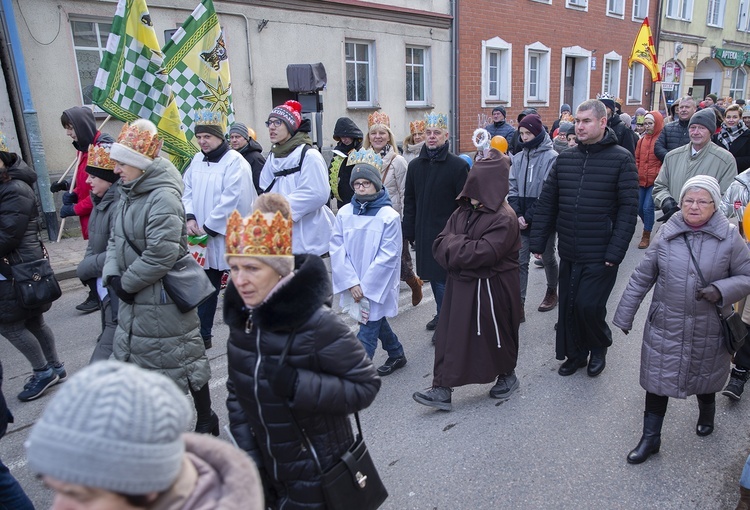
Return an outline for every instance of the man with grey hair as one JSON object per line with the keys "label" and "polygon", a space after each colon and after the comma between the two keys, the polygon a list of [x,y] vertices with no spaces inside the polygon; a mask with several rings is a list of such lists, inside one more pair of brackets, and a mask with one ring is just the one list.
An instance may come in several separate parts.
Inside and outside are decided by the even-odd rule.
{"label": "man with grey hair", "polygon": [[688,130],[688,125],[691,118],[696,111],[696,102],[694,98],[690,96],[685,96],[679,100],[679,104],[677,107],[677,120],[665,125],[660,134],[654,146],[654,153],[660,161],[664,161],[668,152],[676,148],[686,145],[690,142],[690,138]]}
{"label": "man with grey hair", "polygon": [[615,283],[618,267],[626,253],[636,225],[638,202],[638,176],[634,159],[628,150],[619,145],[615,134],[607,124],[607,111],[601,100],[584,101],[578,108],[575,117],[575,130],[579,145],[560,153],[544,185],[536,206],[530,241],[530,249],[536,258],[540,258],[552,233],[557,232],[560,258],[558,324],[556,336],[556,358],[565,361],[557,372],[562,376],[572,375],[580,368],[588,365],[587,373],[591,377],[598,376],[605,369],[607,348],[612,344],[611,331],[606,322],[606,303]]}

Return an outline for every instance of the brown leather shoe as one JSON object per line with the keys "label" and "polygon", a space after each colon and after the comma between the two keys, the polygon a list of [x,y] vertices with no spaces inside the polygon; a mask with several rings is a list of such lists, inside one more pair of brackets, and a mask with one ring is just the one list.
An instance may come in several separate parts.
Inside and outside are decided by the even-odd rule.
{"label": "brown leather shoe", "polygon": [[643,231],[642,237],[638,246],[638,249],[645,249],[649,246],[650,242],[650,236],[651,232],[649,231]]}
{"label": "brown leather shoe", "polygon": [[420,278],[414,275],[405,280],[405,281],[412,291],[412,302],[413,306],[418,305],[421,301],[423,297],[422,288],[423,282]]}
{"label": "brown leather shoe", "polygon": [[556,288],[548,288],[546,294],[542,302],[538,307],[538,311],[545,312],[553,310],[556,306],[558,302],[558,297]]}

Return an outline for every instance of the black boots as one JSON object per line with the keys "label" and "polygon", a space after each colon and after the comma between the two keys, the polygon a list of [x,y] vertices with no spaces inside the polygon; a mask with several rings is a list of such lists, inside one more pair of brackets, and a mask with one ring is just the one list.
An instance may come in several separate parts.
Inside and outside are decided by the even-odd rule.
{"label": "black boots", "polygon": [[595,377],[601,374],[604,369],[606,365],[606,357],[607,349],[606,347],[591,349],[591,355],[588,363],[587,372],[588,376]]}
{"label": "black boots", "polygon": [[722,392],[723,395],[728,397],[733,400],[739,401],[744,390],[744,386],[748,378],[748,371],[734,367],[731,372],[731,376],[729,382],[726,387]]}
{"label": "black boots", "polygon": [[629,453],[627,457],[627,462],[631,464],[639,464],[647,460],[651,454],[659,452],[661,442],[660,435],[664,417],[653,413],[645,412],[644,417],[643,434],[636,448]]}
{"label": "black boots", "polygon": [[714,428],[715,406],[715,402],[708,403],[704,403],[698,400],[699,416],[696,428],[696,432],[698,436],[707,436],[711,434]]}
{"label": "black boots", "polygon": [[218,416],[212,411],[209,417],[205,419],[199,418],[196,423],[195,430],[196,433],[211,434],[214,436],[219,436],[220,433]]}

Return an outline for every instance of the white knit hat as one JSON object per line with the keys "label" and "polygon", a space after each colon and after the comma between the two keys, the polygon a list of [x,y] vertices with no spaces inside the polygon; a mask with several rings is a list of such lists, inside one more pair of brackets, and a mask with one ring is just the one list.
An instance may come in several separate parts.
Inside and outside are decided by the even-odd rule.
{"label": "white knit hat", "polygon": [[683,186],[680,195],[680,204],[688,190],[695,187],[706,190],[711,196],[717,209],[718,209],[722,199],[719,182],[713,176],[703,175],[697,175],[687,180]]}
{"label": "white knit hat", "polygon": [[129,495],[142,495],[166,490],[174,483],[180,471],[184,458],[185,448],[182,434],[186,431],[192,414],[187,399],[174,382],[159,373],[146,371],[133,365],[115,361],[102,361],[86,367],[72,377],[54,396],[33,428],[26,443],[27,458],[32,471],[67,483],[102,489]]}

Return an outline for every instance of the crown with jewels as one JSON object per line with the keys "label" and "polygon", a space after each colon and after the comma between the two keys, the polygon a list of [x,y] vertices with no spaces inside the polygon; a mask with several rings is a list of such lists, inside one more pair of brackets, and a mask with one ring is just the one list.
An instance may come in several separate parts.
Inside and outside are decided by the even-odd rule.
{"label": "crown with jewels", "polygon": [[196,125],[213,126],[217,126],[223,129],[226,124],[226,120],[222,112],[209,110],[210,109],[199,109],[195,111],[193,119]]}
{"label": "crown with jewels", "polygon": [[441,129],[448,129],[448,118],[446,114],[440,113],[430,113],[425,115],[425,127]]}
{"label": "crown with jewels", "polygon": [[121,145],[144,156],[152,160],[157,157],[161,146],[161,140],[157,133],[152,135],[148,130],[142,130],[135,126],[126,123],[123,127],[119,135],[116,143]]}
{"label": "crown with jewels", "polygon": [[10,152],[10,150],[7,144],[7,140],[4,134],[0,131],[0,151],[3,152]]}
{"label": "crown with jewels", "polygon": [[384,125],[390,129],[390,119],[388,115],[384,113],[380,112],[372,112],[368,117],[368,129],[375,125]]}
{"label": "crown with jewels", "polygon": [[226,256],[292,256],[292,220],[284,218],[281,212],[271,213],[264,213],[257,209],[249,216],[244,219],[236,209],[230,216],[227,223],[226,244]]}
{"label": "crown with jewels", "polygon": [[409,126],[410,128],[410,132],[412,135],[418,133],[423,133],[425,129],[425,121],[423,120],[416,120],[418,121],[414,121],[410,122]]}
{"label": "crown with jewels", "polygon": [[359,164],[366,164],[372,166],[379,172],[381,171],[383,162],[381,156],[377,154],[371,149],[359,149],[361,150],[350,152],[347,162],[347,165],[352,166]]}
{"label": "crown with jewels", "polygon": [[110,158],[111,144],[106,144],[102,145],[98,144],[89,144],[87,166],[90,167],[99,168],[109,170],[114,170],[115,162]]}

